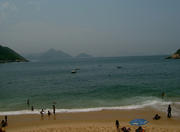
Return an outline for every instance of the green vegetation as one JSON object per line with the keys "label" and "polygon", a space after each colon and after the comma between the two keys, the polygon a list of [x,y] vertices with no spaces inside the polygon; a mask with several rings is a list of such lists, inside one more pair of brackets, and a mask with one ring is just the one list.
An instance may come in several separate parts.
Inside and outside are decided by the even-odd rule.
{"label": "green vegetation", "polygon": [[29,61],[27,60],[23,57],[11,49],[7,47],[4,47],[0,45],[0,63],[13,62],[25,62]]}
{"label": "green vegetation", "polygon": [[180,56],[180,49],[178,49],[175,54],[179,54]]}
{"label": "green vegetation", "polygon": [[167,59],[180,59],[180,49],[178,49],[174,54],[166,58]]}

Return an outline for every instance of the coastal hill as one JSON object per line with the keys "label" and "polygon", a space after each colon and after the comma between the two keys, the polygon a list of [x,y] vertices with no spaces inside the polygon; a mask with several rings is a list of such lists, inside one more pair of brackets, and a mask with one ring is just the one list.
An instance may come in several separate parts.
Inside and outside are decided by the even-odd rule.
{"label": "coastal hill", "polygon": [[88,54],[84,53],[81,53],[75,57],[80,58],[91,58],[92,56]]}
{"label": "coastal hill", "polygon": [[180,49],[178,49],[175,53],[165,59],[180,59]]}
{"label": "coastal hill", "polygon": [[28,62],[28,60],[27,60],[23,57],[11,49],[7,47],[1,46],[0,44],[0,63],[15,62]]}

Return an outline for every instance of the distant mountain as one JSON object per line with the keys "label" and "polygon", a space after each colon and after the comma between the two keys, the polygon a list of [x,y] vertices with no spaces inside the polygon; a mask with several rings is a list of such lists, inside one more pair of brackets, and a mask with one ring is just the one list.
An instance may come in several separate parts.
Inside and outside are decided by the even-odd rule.
{"label": "distant mountain", "polygon": [[165,59],[180,59],[180,49],[178,49],[175,53]]}
{"label": "distant mountain", "polygon": [[42,54],[41,57],[41,58],[52,59],[66,58],[72,57],[72,56],[62,51],[53,49],[49,49],[49,50]]}
{"label": "distant mountain", "polygon": [[72,56],[62,51],[53,49],[49,49],[49,50],[41,54],[38,54],[34,55],[34,59],[32,55],[31,57],[32,59],[47,60],[57,60],[65,58],[71,58]]}
{"label": "distant mountain", "polygon": [[88,54],[84,53],[81,53],[75,57],[80,58],[91,58],[92,56]]}
{"label": "distant mountain", "polygon": [[23,57],[11,49],[7,47],[1,46],[0,44],[0,63],[13,62],[25,62],[29,61],[27,60]]}

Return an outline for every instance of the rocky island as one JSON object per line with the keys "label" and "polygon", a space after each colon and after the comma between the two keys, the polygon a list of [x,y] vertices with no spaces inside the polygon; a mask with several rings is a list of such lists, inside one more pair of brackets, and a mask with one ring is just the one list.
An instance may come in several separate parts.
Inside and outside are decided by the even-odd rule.
{"label": "rocky island", "polygon": [[165,59],[180,59],[180,49],[178,49],[175,53]]}
{"label": "rocky island", "polygon": [[28,62],[28,60],[27,60],[23,57],[11,49],[7,47],[1,46],[0,44],[0,63],[16,62]]}

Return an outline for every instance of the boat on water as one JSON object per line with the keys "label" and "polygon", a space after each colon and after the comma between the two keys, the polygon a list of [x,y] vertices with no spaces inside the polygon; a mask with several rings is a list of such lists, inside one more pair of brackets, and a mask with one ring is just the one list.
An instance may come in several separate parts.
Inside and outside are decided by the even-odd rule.
{"label": "boat on water", "polygon": [[76,73],[77,72],[74,68],[71,72],[72,73]]}

